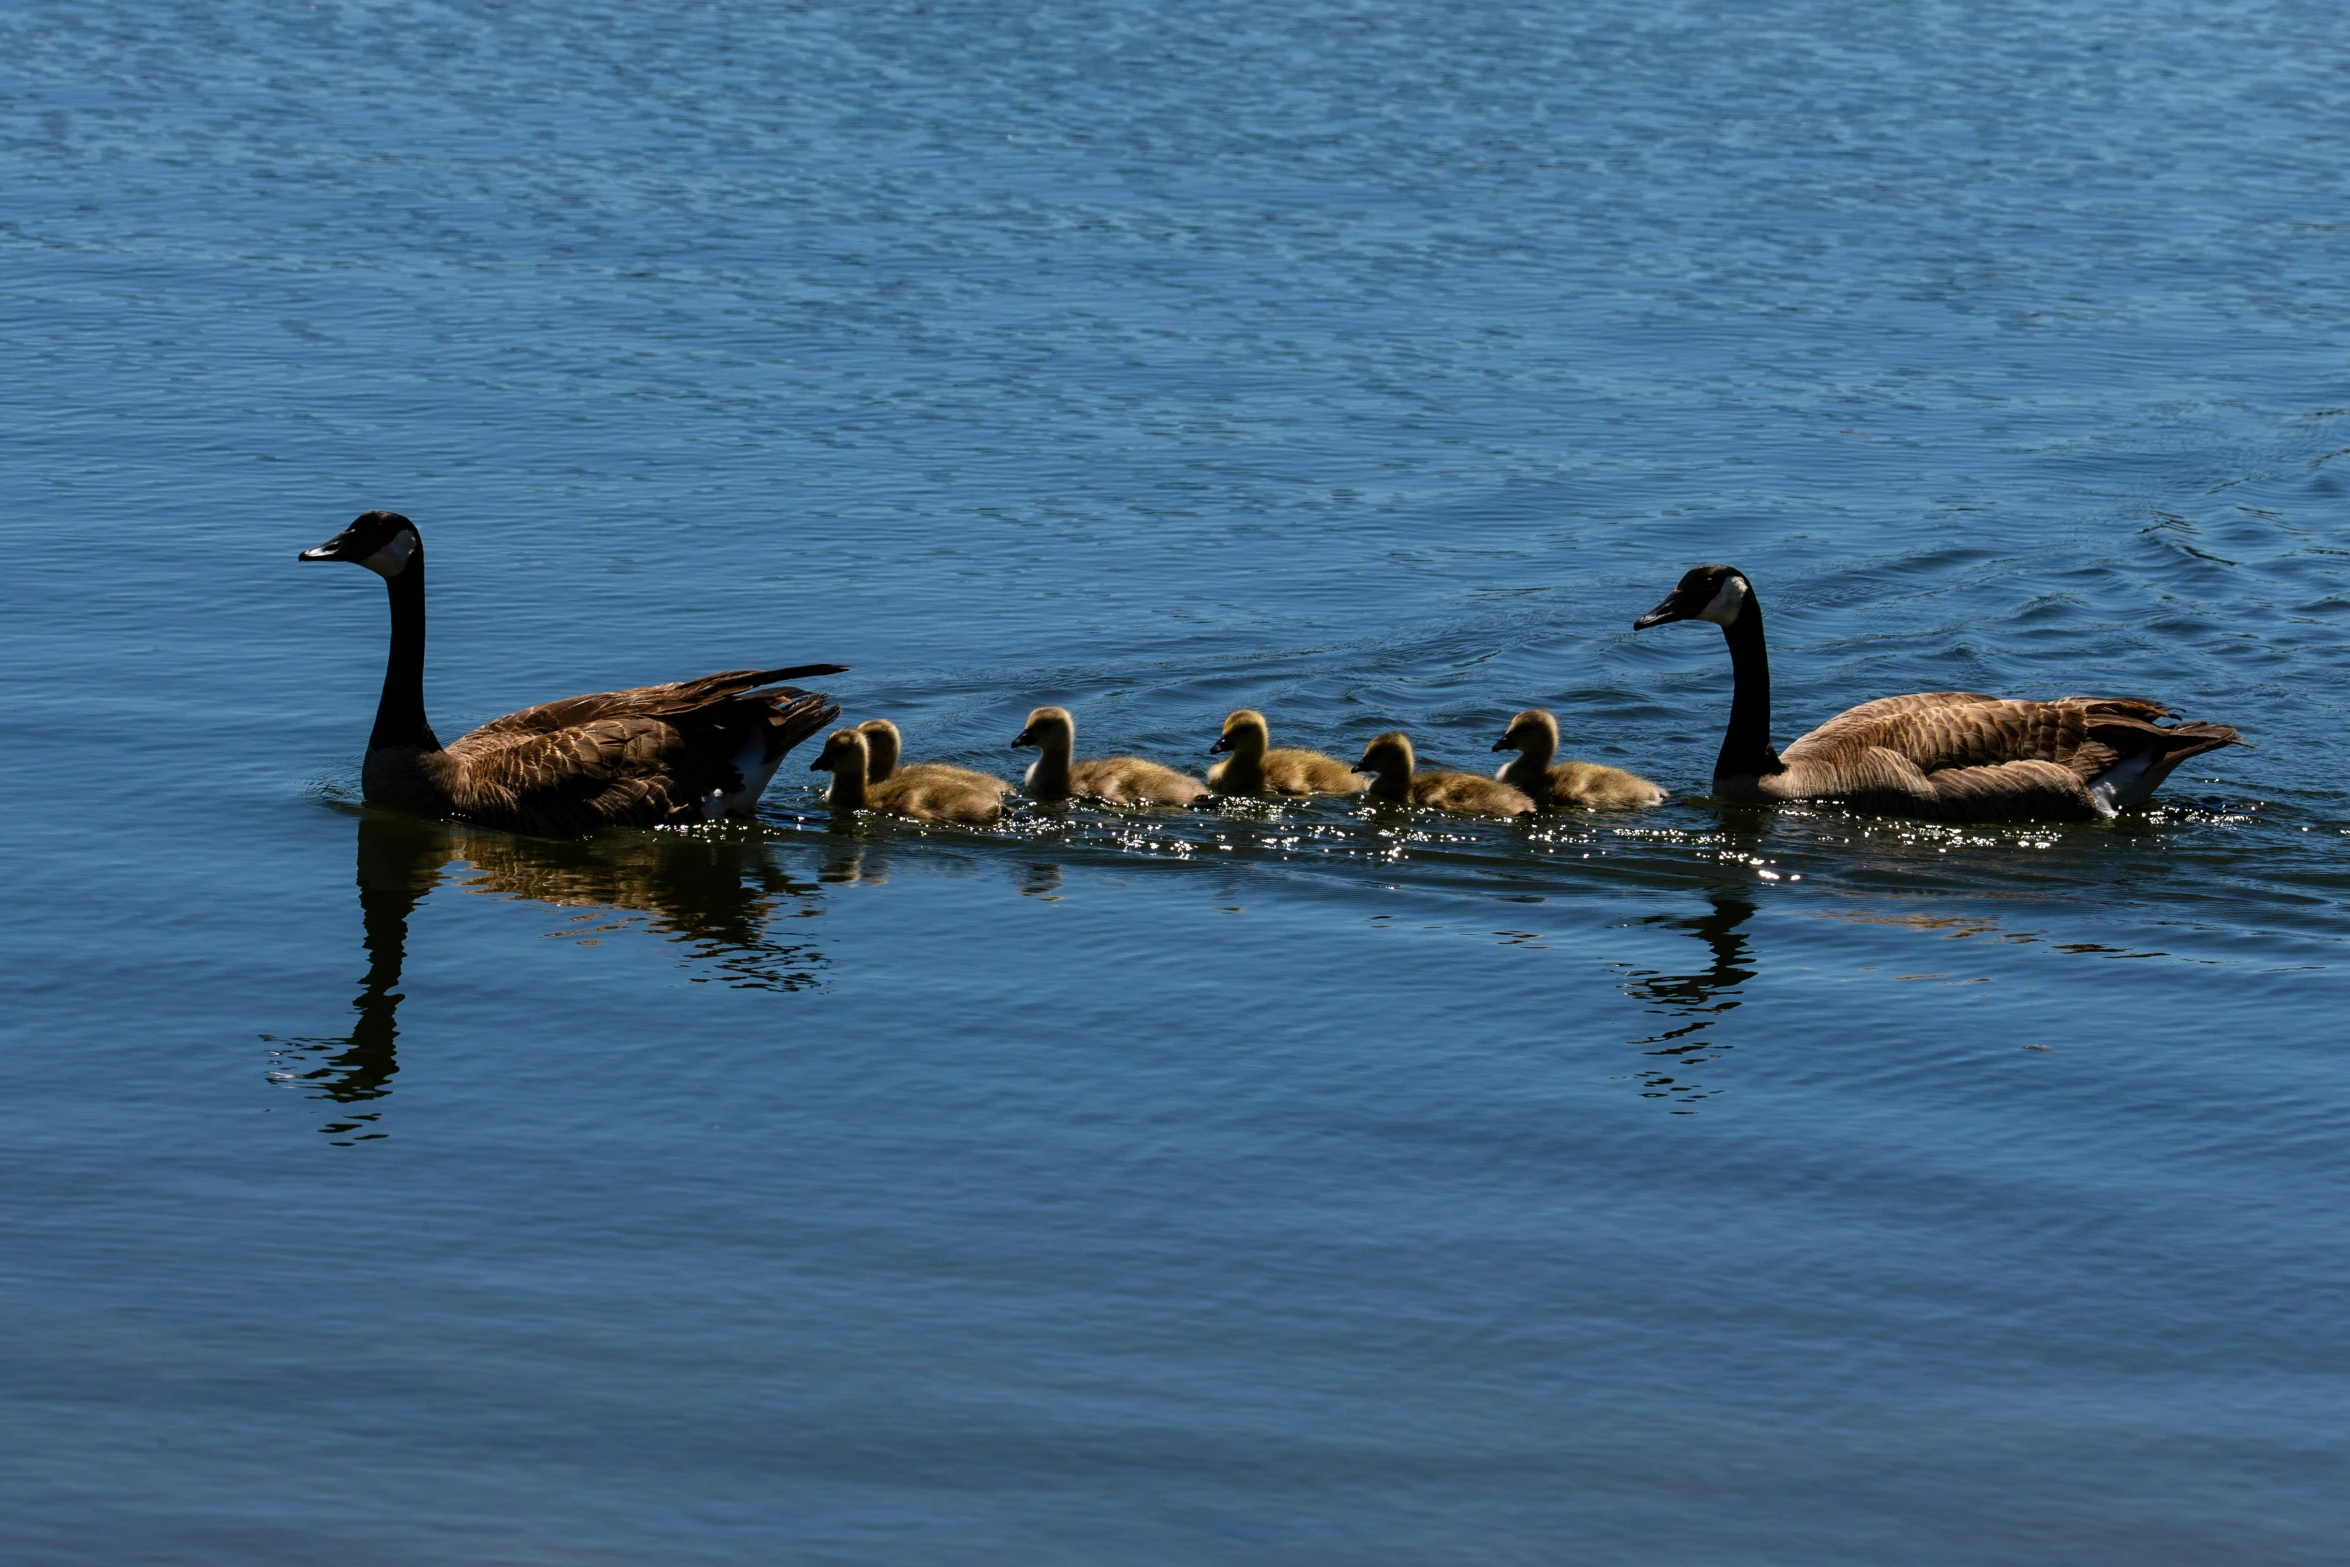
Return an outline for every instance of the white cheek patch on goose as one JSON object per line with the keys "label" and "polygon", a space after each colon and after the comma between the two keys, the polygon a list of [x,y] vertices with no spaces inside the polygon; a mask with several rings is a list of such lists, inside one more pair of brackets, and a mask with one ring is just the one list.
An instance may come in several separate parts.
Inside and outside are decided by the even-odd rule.
{"label": "white cheek patch on goose", "polygon": [[358,563],[388,580],[401,574],[417,550],[419,541],[414,533],[403,530],[380,548]]}
{"label": "white cheek patch on goose", "polygon": [[1698,618],[1726,627],[1738,618],[1750,593],[1749,586],[1743,577],[1733,576],[1726,580],[1706,607],[1698,613]]}

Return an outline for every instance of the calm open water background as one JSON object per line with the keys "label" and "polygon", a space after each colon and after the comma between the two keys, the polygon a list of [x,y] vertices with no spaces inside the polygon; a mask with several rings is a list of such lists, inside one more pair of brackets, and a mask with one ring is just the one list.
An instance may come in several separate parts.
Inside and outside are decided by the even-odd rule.
{"label": "calm open water background", "polygon": [[[1458,1563],[2338,1563],[2350,1536],[2350,1067],[2344,1064],[2350,564],[2350,26],[2332,5],[1711,5],[102,5],[19,2],[0,14],[0,517],[6,540],[6,1049],[0,1053],[0,1555],[15,1564]],[[1281,739],[1343,751],[1400,722],[1435,762],[1476,766],[1514,708],[1555,707],[1574,753],[1638,767],[1677,796],[1640,817],[1399,829],[1343,807],[1033,818],[997,834],[831,828],[797,754],[753,827],[553,845],[372,817],[351,804],[384,644],[381,588],[292,558],[375,505],[417,517],[435,562],[430,700],[444,736],[528,701],[755,662],[842,659],[849,716],[894,715],[916,752],[999,768],[1030,704],[1075,706],[1083,745],[1199,763],[1229,706],[1265,706]],[[1689,564],[1748,569],[1772,617],[1782,742],[1852,700],[1913,689],[2152,694],[2259,745],[2189,765],[2148,821],[1959,831],[1706,802],[1729,670],[1711,629],[1627,630]]]}

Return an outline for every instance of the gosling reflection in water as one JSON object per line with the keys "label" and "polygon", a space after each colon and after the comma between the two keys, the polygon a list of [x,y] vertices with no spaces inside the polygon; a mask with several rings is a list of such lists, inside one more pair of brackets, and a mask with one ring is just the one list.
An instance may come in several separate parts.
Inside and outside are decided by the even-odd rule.
{"label": "gosling reflection in water", "polygon": [[[787,877],[758,836],[721,829],[628,832],[569,842],[521,838],[369,810],[357,822],[357,878],[367,967],[349,1035],[324,1038],[263,1038],[271,1047],[273,1081],[303,1084],[310,1096],[353,1107],[387,1097],[397,1066],[397,1015],[409,922],[419,902],[445,880],[469,892],[566,908],[587,907],[622,917],[589,930],[550,931],[591,941],[614,929],[633,925],[687,947],[683,966],[710,969],[691,978],[745,989],[798,990],[814,986],[823,958],[809,942],[781,940],[769,933],[775,920],[816,915],[815,887]],[[341,1144],[381,1137],[380,1111],[349,1109],[319,1130]]]}
{"label": "gosling reflection in water", "polygon": [[1660,1032],[1632,1041],[1649,1055],[1668,1059],[1672,1070],[1648,1069],[1636,1074],[1643,1096],[1684,1104],[1709,1097],[1711,1090],[1680,1075],[1731,1048],[1716,1026],[1741,1005],[1739,990],[1758,975],[1749,957],[1749,939],[1741,929],[1755,912],[1755,904],[1738,888],[1717,888],[1707,891],[1708,911],[1695,917],[1650,916],[1633,923],[1686,932],[1705,944],[1710,960],[1703,970],[1691,973],[1632,969],[1625,985],[1626,994],[1677,1022]]}

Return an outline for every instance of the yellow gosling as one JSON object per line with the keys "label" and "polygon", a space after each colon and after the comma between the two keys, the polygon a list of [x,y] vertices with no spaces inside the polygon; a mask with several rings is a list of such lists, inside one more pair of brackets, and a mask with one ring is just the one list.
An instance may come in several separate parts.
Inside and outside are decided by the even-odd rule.
{"label": "yellow gosling", "polygon": [[1209,792],[1202,782],[1163,765],[1132,756],[1074,761],[1074,718],[1065,708],[1050,706],[1033,709],[1013,746],[1035,748],[1041,754],[1025,773],[1022,787],[1031,798],[1047,802],[1083,796],[1119,804],[1182,805],[1194,803]]}
{"label": "yellow gosling", "polygon": [[1210,754],[1229,753],[1229,758],[1210,767],[1206,782],[1217,793],[1231,795],[1273,794],[1299,796],[1349,794],[1364,792],[1371,780],[1336,758],[1314,751],[1295,748],[1269,749],[1269,726],[1261,712],[1244,708],[1230,713]]}
{"label": "yellow gosling", "polygon": [[996,822],[1002,814],[1002,795],[991,787],[976,786],[953,779],[898,775],[876,784],[868,782],[870,759],[867,737],[857,729],[839,729],[830,734],[821,753],[810,765],[811,771],[824,770],[834,774],[826,802],[836,811],[871,810],[925,822],[942,821],[980,825]]}
{"label": "yellow gosling", "polygon": [[1667,792],[1648,780],[1614,767],[1577,761],[1553,762],[1560,738],[1556,718],[1547,710],[1529,709],[1515,714],[1503,736],[1492,746],[1495,751],[1517,751],[1521,755],[1498,770],[1495,778],[1526,793],[1541,808],[1581,807],[1603,809],[1649,808],[1663,801]]}
{"label": "yellow gosling", "polygon": [[858,724],[858,730],[866,737],[869,761],[867,780],[869,785],[900,777],[924,777],[955,780],[974,788],[991,787],[1000,795],[1010,795],[1016,787],[1010,782],[984,772],[936,762],[901,764],[902,736],[896,725],[886,718],[873,718]]}
{"label": "yellow gosling", "polygon": [[1402,732],[1388,732],[1370,741],[1358,766],[1375,777],[1367,793],[1371,798],[1391,803],[1418,805],[1463,814],[1510,817],[1534,812],[1535,802],[1518,788],[1476,775],[1450,771],[1418,772],[1412,742]]}

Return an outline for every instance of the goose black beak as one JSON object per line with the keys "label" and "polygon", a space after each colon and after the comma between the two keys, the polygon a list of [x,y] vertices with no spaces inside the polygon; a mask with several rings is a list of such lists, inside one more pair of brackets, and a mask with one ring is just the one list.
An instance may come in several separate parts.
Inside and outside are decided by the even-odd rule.
{"label": "goose black beak", "polygon": [[1208,754],[1212,755],[1228,753],[1233,749],[1232,740],[1229,735],[1224,735],[1213,745],[1209,749]]}
{"label": "goose black beak", "polygon": [[324,544],[299,552],[297,559],[303,561],[332,561],[342,559],[343,540],[339,537]]}
{"label": "goose black beak", "polygon": [[1692,613],[1680,605],[1680,596],[1678,592],[1668,597],[1652,610],[1633,621],[1633,630],[1645,630],[1657,625],[1693,618]]}
{"label": "goose black beak", "polygon": [[1514,749],[1510,734],[1506,733],[1489,748],[1494,752],[1504,752]]}
{"label": "goose black beak", "polygon": [[1035,743],[1029,730],[1024,728],[1011,742],[1012,748],[1026,748],[1033,747]]}

